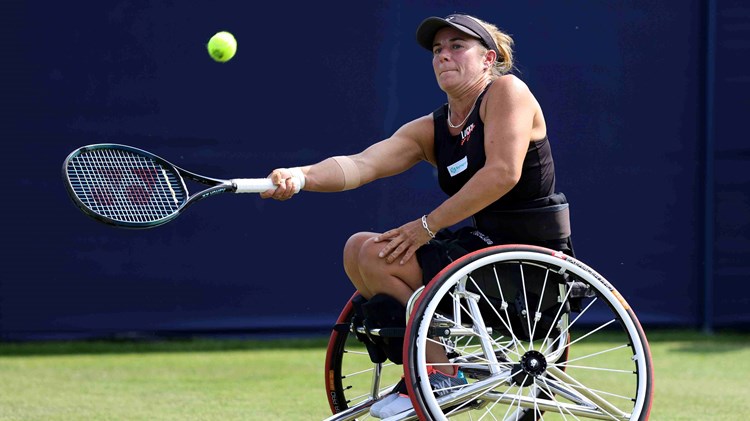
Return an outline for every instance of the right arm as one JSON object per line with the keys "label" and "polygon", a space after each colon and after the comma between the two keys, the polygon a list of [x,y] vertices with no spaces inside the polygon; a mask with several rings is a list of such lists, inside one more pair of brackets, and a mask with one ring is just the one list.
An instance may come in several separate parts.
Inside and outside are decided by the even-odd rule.
{"label": "right arm", "polygon": [[[398,174],[410,168],[422,160],[434,163],[433,144],[434,132],[432,116],[428,115],[412,121],[399,128],[392,136],[374,144],[357,154],[344,157],[328,158],[313,165],[299,167],[305,177],[304,191],[336,192],[355,188],[378,179]],[[279,200],[286,200],[294,194],[294,187],[292,183],[292,175],[288,169],[282,168],[273,171],[269,177],[278,188],[261,193],[261,198],[273,198]]]}

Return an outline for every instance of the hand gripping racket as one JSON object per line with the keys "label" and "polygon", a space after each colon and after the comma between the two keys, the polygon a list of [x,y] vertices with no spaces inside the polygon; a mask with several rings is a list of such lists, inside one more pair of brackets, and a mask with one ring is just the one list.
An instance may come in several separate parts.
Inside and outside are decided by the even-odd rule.
{"label": "hand gripping racket", "polygon": [[[133,147],[115,144],[93,144],[76,149],[65,159],[62,170],[68,193],[75,204],[87,215],[101,222],[119,227],[136,228],[151,228],[170,222],[189,206],[202,199],[221,193],[259,193],[275,187],[269,178],[223,180],[201,176],[178,167],[149,152]],[[211,187],[189,196],[184,178],[210,186]],[[297,179],[296,186],[301,185]]]}

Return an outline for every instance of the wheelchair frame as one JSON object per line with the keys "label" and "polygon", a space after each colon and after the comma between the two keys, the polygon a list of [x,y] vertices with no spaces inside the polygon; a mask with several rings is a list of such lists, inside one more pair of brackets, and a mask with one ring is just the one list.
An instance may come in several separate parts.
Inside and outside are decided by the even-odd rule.
{"label": "wheelchair frame", "polygon": [[[400,376],[404,376],[413,408],[388,420],[407,420],[476,419],[483,417],[512,421],[600,419],[648,421],[653,393],[653,366],[646,336],[630,305],[605,278],[577,259],[549,249],[523,245],[506,245],[486,248],[460,258],[441,271],[430,283],[413,294],[407,307],[407,324],[405,333],[403,367],[387,362],[378,364],[372,363],[353,332],[350,323],[353,311],[351,301],[345,305],[330,338],[326,358],[326,390],[333,415],[327,419],[339,421],[368,418],[371,406],[389,392]],[[452,364],[461,368],[470,384],[438,397],[429,381],[425,348],[433,343],[442,345]]]}

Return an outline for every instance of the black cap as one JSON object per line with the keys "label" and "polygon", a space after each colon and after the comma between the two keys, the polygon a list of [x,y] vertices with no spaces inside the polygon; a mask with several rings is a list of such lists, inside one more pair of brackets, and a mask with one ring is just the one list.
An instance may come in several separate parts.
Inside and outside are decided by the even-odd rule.
{"label": "black cap", "polygon": [[468,15],[460,14],[452,14],[445,18],[435,17],[430,17],[424,20],[419,26],[416,33],[416,38],[419,45],[432,52],[435,34],[441,29],[445,27],[451,27],[481,41],[486,48],[493,50],[497,53],[498,60],[500,57],[500,53],[494,39],[482,24],[472,17]]}

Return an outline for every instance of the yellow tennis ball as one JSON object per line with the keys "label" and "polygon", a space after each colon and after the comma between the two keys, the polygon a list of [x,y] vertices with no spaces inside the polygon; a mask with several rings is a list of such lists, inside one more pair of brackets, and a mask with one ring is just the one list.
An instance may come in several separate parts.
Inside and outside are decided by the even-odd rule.
{"label": "yellow tennis ball", "polygon": [[225,31],[221,31],[212,36],[208,41],[207,48],[210,55],[216,62],[227,62],[235,55],[237,48],[237,42],[233,35],[229,32]]}

